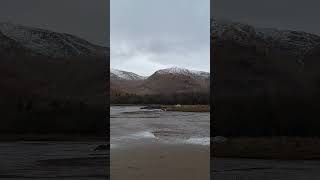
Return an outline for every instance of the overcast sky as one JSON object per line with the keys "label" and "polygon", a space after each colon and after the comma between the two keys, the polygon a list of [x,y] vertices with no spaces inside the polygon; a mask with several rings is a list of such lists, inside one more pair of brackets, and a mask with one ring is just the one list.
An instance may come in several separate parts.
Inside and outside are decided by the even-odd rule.
{"label": "overcast sky", "polygon": [[7,21],[18,24],[47,29],[76,35],[89,41],[103,46],[107,46],[109,42],[109,21],[108,23],[109,15],[109,0],[0,0],[0,22]]}
{"label": "overcast sky", "polygon": [[111,48],[111,67],[118,69],[125,70],[137,73],[141,75],[149,75],[155,71],[160,69],[174,66],[192,69],[196,70],[209,71],[210,61],[209,27],[210,11],[210,0],[115,0],[111,0],[110,28]]}
{"label": "overcast sky", "polygon": [[320,34],[320,23],[317,22],[320,16],[320,12],[319,10],[320,4],[320,0],[213,0],[211,6],[212,14],[214,18],[218,18],[223,19],[234,21],[239,21],[261,27],[271,27],[283,29],[298,30],[306,31],[312,33]]}

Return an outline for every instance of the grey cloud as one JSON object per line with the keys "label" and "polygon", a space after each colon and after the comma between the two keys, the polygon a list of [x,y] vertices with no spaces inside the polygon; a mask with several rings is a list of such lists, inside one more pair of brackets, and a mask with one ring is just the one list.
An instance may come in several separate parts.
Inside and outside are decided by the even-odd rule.
{"label": "grey cloud", "polygon": [[[209,25],[210,11],[209,0],[200,0],[196,1],[192,0],[134,0],[115,0],[111,2],[111,66],[121,68],[127,68],[124,64],[131,64],[130,61],[140,64],[140,69],[145,69],[143,72],[137,68],[126,69],[139,73],[148,74],[160,67],[167,67],[172,65],[202,70],[209,71]],[[139,62],[139,58],[144,59]]]}

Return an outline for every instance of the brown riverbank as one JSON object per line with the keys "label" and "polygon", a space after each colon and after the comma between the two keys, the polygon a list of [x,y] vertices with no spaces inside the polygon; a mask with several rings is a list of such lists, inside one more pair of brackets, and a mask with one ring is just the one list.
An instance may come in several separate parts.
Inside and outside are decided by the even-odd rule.
{"label": "brown riverbank", "polygon": [[111,179],[116,180],[122,180],[126,179],[135,180],[175,180],[179,179],[190,180],[198,179],[205,180],[210,180],[210,173],[209,169],[210,165],[210,151],[208,146],[190,145],[177,145],[155,144],[146,144],[126,149],[111,149]]}
{"label": "brown riverbank", "polygon": [[320,160],[320,138],[296,137],[239,137],[235,138],[228,138],[227,142],[213,143],[213,153],[215,157],[240,158],[265,159],[295,160]]}

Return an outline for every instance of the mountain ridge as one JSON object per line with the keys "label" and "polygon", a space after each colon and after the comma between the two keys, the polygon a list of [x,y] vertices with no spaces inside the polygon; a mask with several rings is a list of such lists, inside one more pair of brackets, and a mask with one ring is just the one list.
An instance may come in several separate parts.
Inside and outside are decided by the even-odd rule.
{"label": "mountain ridge", "polygon": [[210,73],[202,71],[197,71],[185,69],[185,68],[172,67],[170,68],[161,69],[156,71],[151,75],[147,77],[139,78],[131,78],[133,73],[135,76],[140,76],[131,72],[121,71],[122,75],[124,72],[126,77],[127,76],[130,78],[122,78],[118,76],[115,76],[115,71],[113,68],[110,72],[110,87],[112,96],[120,96],[124,94],[133,94],[142,96],[147,95],[152,95],[161,94],[165,95],[181,93],[200,93],[209,94],[209,86]]}
{"label": "mountain ridge", "polygon": [[316,118],[318,114],[320,94],[320,88],[319,83],[320,75],[319,71],[320,63],[320,37],[317,35],[300,31],[283,30],[259,28],[243,23],[220,23],[212,22],[211,41],[211,63],[214,63],[213,70],[216,76],[212,81],[214,88],[214,96],[211,100],[215,107],[214,111],[215,125],[215,135],[228,136],[252,136],[256,137],[261,136],[292,136],[296,137],[309,136],[319,136],[318,130],[320,125]]}
{"label": "mountain ridge", "polygon": [[116,80],[142,80],[146,78],[144,77],[132,72],[120,70],[118,69],[111,68],[110,71],[110,78]]}
{"label": "mountain ridge", "polygon": [[218,41],[217,42],[226,40],[241,44],[246,46],[254,44],[262,44],[266,45],[269,50],[273,50],[277,49],[279,51],[277,52],[284,51],[288,52],[292,55],[300,58],[300,60],[313,48],[320,44],[320,36],[315,34],[304,32],[306,31],[299,31],[283,29],[255,27],[251,25],[245,23],[228,21],[224,20],[215,19],[211,19],[211,39]]}
{"label": "mountain ridge", "polygon": [[2,35],[2,39],[5,37],[10,40],[12,44],[15,44],[29,52],[25,55],[38,56],[43,56],[53,58],[66,58],[83,56],[95,56],[108,57],[108,48],[93,44],[88,41],[73,35],[65,33],[60,33],[48,30],[41,29],[5,22],[0,22],[0,32]]}
{"label": "mountain ridge", "polygon": [[110,77],[115,79],[122,80],[142,80],[147,79],[152,76],[154,75],[161,74],[177,74],[189,76],[196,76],[204,78],[208,78],[210,77],[210,73],[209,72],[193,70],[190,70],[186,68],[182,68],[175,66],[171,67],[157,70],[149,76],[142,76],[138,74],[133,72],[127,71],[111,68],[110,71]]}
{"label": "mountain ridge", "polygon": [[106,84],[109,80],[106,76],[106,70],[108,67],[109,49],[104,47],[98,46],[75,36],[46,30],[6,23],[1,23],[0,28],[0,80],[1,84],[0,93],[0,102],[1,124],[0,131],[5,134],[19,133],[24,134],[86,134],[96,136],[104,136],[107,131],[107,123],[105,120],[105,99],[108,92],[106,89]]}

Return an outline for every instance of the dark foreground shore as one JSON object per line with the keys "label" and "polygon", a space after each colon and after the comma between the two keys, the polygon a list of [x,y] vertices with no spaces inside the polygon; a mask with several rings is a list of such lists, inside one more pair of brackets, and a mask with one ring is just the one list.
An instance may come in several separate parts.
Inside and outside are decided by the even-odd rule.
{"label": "dark foreground shore", "polygon": [[213,180],[318,180],[320,176],[320,161],[308,160],[274,160],[256,159],[234,158],[214,158],[212,161],[212,166],[211,171]]}
{"label": "dark foreground shore", "polygon": [[228,140],[224,142],[213,142],[213,153],[215,157],[240,158],[263,159],[291,160],[320,160],[320,138],[302,137],[236,137],[234,138],[228,138]]}
{"label": "dark foreground shore", "polygon": [[213,145],[212,162],[211,173],[214,180],[276,180],[302,180],[306,179],[311,180],[318,180],[320,176],[320,138],[284,137],[238,137],[236,138],[228,138],[228,140],[224,142],[214,142]]}
{"label": "dark foreground shore", "polygon": [[111,167],[110,174],[112,180],[123,180],[127,179],[134,180],[176,180],[180,179],[187,180],[210,180],[210,151],[208,146],[190,145],[181,145],[159,144],[144,144],[124,149],[115,148],[111,150]]}
{"label": "dark foreground shore", "polygon": [[83,141],[78,140],[76,141],[14,141],[0,142],[0,157],[1,161],[0,166],[0,179],[20,180],[29,179],[36,179],[43,180],[54,179],[59,180],[63,179],[68,180],[106,180],[108,176],[109,170],[108,172],[109,152],[107,151],[95,151],[95,148],[100,145],[105,143],[105,141],[93,141],[95,140]]}

